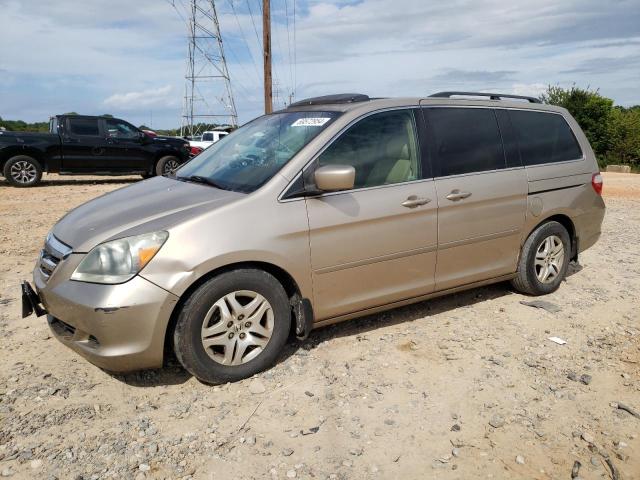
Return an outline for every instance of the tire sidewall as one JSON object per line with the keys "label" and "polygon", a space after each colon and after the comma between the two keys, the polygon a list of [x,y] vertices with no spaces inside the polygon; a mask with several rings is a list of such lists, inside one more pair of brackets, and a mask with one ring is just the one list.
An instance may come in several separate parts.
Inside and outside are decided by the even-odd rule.
{"label": "tire sidewall", "polygon": [[[184,305],[179,315],[174,336],[174,346],[177,357],[184,367],[194,376],[207,383],[223,383],[249,377],[271,366],[277,359],[288,338],[291,321],[290,305],[284,289],[273,276],[263,271],[244,269],[225,273],[206,282],[194,292]],[[263,295],[272,307],[274,315],[274,330],[270,340],[261,354],[245,364],[234,366],[226,366],[218,363],[208,356],[202,344],[201,331],[205,315],[214,303],[227,294],[239,290],[251,290]]]}
{"label": "tire sidewall", "polygon": [[[542,225],[535,231],[531,237],[531,241],[530,248],[528,248],[526,262],[526,273],[533,288],[540,294],[546,294],[551,293],[558,289],[561,283],[565,278],[570,259],[571,243],[570,237],[566,229],[558,222],[552,221]],[[535,268],[535,256],[538,248],[544,239],[553,235],[557,236],[563,241],[564,255],[564,259],[562,267],[559,273],[552,283],[543,283],[538,280]]]}
{"label": "tire sidewall", "polygon": [[[41,181],[43,171],[42,167],[38,161],[32,157],[27,155],[19,155],[11,158],[6,162],[3,169],[3,173],[7,182],[16,187],[22,188],[31,187],[36,185]],[[27,183],[21,183],[16,181],[11,177],[10,170],[13,165],[22,161],[26,161],[34,166],[36,170],[36,175],[33,180]]]}
{"label": "tire sidewall", "polygon": [[160,176],[164,175],[164,168],[166,163],[171,160],[175,160],[178,164],[180,164],[180,160],[176,157],[172,155],[168,155],[161,158],[160,158],[156,164],[155,171],[156,176]]}

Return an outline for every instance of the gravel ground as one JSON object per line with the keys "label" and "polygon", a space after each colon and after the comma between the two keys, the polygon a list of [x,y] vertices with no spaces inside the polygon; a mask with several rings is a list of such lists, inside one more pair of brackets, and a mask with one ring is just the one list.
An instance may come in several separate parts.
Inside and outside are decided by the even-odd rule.
{"label": "gravel ground", "polygon": [[[546,310],[521,304],[528,299],[502,283],[317,330],[302,344],[291,342],[276,367],[246,381],[212,387],[199,383],[174,363],[164,369],[114,377],[91,365],[53,339],[43,318],[20,319],[19,280],[28,278],[46,233],[57,219],[74,206],[136,179],[62,179],[51,174],[39,188],[15,189],[0,183],[0,476],[18,478],[102,479],[107,478],[308,478],[331,479],[452,478],[573,478],[572,469],[579,468],[578,478],[640,478],[640,421],[624,408],[640,413],[640,175],[605,174],[605,195],[608,208],[602,238],[595,247],[584,253],[559,291],[544,298]],[[563,346],[547,340],[554,335],[567,341]]]}

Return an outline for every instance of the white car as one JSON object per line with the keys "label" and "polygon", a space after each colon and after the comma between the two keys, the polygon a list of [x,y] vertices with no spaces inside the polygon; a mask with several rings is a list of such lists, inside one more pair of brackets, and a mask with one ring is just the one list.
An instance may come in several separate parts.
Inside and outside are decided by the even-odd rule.
{"label": "white car", "polygon": [[190,141],[190,146],[205,149],[214,143],[218,141],[224,136],[228,135],[228,132],[222,131],[205,131],[199,139]]}

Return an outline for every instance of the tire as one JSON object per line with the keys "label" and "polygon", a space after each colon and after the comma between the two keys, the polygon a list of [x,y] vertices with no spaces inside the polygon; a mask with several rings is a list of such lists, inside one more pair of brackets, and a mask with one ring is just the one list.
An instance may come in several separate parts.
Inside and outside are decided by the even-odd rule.
{"label": "tire", "polygon": [[[571,239],[565,227],[558,222],[550,221],[539,226],[530,234],[522,249],[518,265],[517,275],[511,282],[514,288],[521,293],[535,296],[548,294],[553,292],[559,288],[560,284],[565,277],[570,259]],[[545,280],[545,268],[547,268],[547,277]]]}
{"label": "tire", "polygon": [[25,155],[19,155],[11,158],[6,162],[3,169],[3,173],[7,181],[12,185],[16,187],[31,187],[37,185],[41,181],[43,170],[41,165],[35,158]]}
{"label": "tire", "polygon": [[[237,381],[251,376],[272,366],[276,361],[287,341],[291,323],[291,308],[285,290],[275,277],[264,271],[256,269],[238,269],[217,276],[209,280],[193,292],[181,308],[173,335],[174,350],[177,358],[186,370],[203,382],[213,384]],[[258,303],[254,314],[250,313],[253,308],[249,302],[259,300],[258,295],[264,299],[271,310]],[[234,316],[233,297],[241,307],[248,310],[237,309]],[[270,325],[270,338],[265,342],[262,333],[269,330]],[[207,325],[209,332],[205,335],[202,328]],[[227,314],[222,311],[226,304]],[[206,347],[204,342],[213,343]],[[261,343],[260,347],[253,344]]]}
{"label": "tire", "polygon": [[169,155],[164,157],[160,158],[156,164],[155,171],[156,176],[160,176],[173,173],[178,166],[179,166],[181,162],[177,157]]}

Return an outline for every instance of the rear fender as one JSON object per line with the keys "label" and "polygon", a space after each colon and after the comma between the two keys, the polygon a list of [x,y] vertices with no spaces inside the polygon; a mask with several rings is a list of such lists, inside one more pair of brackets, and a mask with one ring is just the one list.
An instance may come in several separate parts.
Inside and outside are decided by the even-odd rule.
{"label": "rear fender", "polygon": [[14,145],[0,149],[0,173],[3,171],[5,163],[10,159],[18,155],[27,155],[37,160],[45,171],[49,171],[49,163],[43,153],[37,149],[30,147],[18,145]]}

